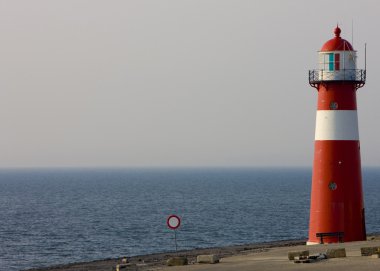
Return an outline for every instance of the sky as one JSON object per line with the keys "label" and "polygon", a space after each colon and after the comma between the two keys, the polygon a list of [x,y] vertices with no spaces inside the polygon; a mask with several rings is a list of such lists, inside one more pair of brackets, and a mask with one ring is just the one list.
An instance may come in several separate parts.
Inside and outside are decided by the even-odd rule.
{"label": "sky", "polygon": [[308,69],[317,69],[317,52],[325,42],[333,37],[333,30],[338,22],[342,30],[342,37],[353,43],[358,53],[358,68],[364,68],[364,44],[367,43],[367,84],[357,92],[362,166],[380,166],[380,116],[378,79],[380,72],[380,34],[379,0],[341,1],[269,0],[265,1],[241,0],[54,0],[0,0],[0,167],[243,167],[312,167],[317,91],[308,85]]}

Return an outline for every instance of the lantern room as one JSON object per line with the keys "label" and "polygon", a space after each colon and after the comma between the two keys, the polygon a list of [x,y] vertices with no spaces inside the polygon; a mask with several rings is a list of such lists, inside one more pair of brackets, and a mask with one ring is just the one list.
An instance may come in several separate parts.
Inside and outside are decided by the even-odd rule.
{"label": "lantern room", "polygon": [[309,72],[309,82],[314,87],[318,87],[317,85],[324,82],[333,81],[351,81],[357,82],[359,88],[365,81],[365,70],[357,70],[357,57],[356,52],[348,41],[340,37],[341,29],[337,26],[334,31],[335,37],[329,40],[324,44],[319,52],[319,58],[318,63],[319,65],[318,70],[313,70]]}

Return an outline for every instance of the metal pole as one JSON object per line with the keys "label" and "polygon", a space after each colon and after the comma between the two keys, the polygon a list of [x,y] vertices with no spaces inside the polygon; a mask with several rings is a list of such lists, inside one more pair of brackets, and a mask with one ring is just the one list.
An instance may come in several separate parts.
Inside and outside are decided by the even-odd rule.
{"label": "metal pole", "polygon": [[366,56],[367,54],[366,49],[367,47],[365,42],[365,71],[366,69]]}
{"label": "metal pole", "polygon": [[354,46],[354,22],[352,18],[352,46]]}
{"label": "metal pole", "polygon": [[177,241],[176,230],[174,230],[175,240],[175,249],[177,253]]}

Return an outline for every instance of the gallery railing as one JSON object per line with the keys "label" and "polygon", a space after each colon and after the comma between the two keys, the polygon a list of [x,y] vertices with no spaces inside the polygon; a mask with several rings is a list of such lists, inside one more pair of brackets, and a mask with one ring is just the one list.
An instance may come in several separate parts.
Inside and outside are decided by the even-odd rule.
{"label": "gallery railing", "polygon": [[330,71],[324,70],[309,70],[309,84],[312,86],[317,88],[319,84],[335,81],[344,82],[351,82],[356,84],[356,88],[360,88],[365,84],[366,78],[366,70],[360,69],[355,69],[349,70],[345,69],[345,70]]}

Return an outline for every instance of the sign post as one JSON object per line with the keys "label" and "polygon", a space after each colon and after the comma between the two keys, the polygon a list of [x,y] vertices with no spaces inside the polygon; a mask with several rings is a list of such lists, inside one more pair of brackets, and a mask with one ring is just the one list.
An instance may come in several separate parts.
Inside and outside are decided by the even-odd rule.
{"label": "sign post", "polygon": [[181,222],[180,218],[176,215],[170,215],[167,219],[167,225],[170,229],[174,230],[175,248],[177,253],[177,242],[176,229],[180,227]]}

